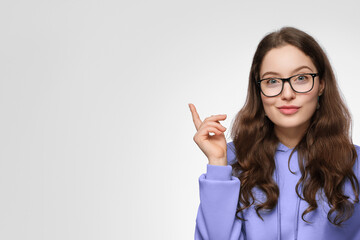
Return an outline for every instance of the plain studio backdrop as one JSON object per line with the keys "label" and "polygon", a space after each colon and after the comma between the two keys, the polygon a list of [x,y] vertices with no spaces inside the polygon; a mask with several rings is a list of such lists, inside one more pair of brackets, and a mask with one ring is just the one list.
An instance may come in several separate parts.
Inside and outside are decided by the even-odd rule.
{"label": "plain studio backdrop", "polygon": [[[315,37],[327,53],[335,72],[342,93],[353,117],[353,143],[360,144],[359,78],[360,32],[359,2],[355,1],[275,1],[123,1],[97,0],[47,1],[5,0],[0,3],[0,175],[0,239],[13,240],[146,239],[193,239],[199,199],[198,177],[206,171],[207,158],[193,141],[195,130],[187,103],[194,103],[202,119],[215,114],[227,114],[228,118],[222,124],[229,129],[235,115],[244,104],[251,61],[257,45],[266,34],[285,26],[297,27]],[[227,141],[231,140],[227,131]]]}

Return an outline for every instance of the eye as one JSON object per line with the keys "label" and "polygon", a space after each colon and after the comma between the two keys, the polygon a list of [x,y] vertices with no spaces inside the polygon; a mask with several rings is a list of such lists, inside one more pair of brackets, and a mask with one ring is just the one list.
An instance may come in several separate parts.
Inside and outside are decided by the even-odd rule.
{"label": "eye", "polygon": [[309,76],[307,75],[301,75],[297,77],[296,80],[297,81],[305,81],[309,80]]}
{"label": "eye", "polygon": [[280,80],[273,78],[266,80],[266,84],[269,85],[279,84],[280,82]]}

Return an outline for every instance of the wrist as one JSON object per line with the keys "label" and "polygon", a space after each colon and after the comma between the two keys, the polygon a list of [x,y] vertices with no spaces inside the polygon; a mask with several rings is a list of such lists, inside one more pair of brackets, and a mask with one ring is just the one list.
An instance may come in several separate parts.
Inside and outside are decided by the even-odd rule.
{"label": "wrist", "polygon": [[222,166],[226,166],[227,164],[227,159],[225,158],[221,159],[209,159],[209,164],[211,165]]}

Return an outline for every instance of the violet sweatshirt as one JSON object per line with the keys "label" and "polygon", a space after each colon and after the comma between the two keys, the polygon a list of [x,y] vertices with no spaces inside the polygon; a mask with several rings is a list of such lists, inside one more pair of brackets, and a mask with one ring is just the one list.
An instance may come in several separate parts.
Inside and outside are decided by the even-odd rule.
{"label": "violet sweatshirt", "polygon": [[[288,168],[288,160],[292,150],[281,143],[278,145],[275,156],[276,169],[274,173],[273,177],[279,187],[280,193],[276,207],[270,211],[259,211],[264,220],[264,222],[258,217],[253,205],[249,208],[243,211],[240,216],[248,221],[243,221],[235,218],[236,208],[238,204],[238,198],[240,187],[240,180],[232,174],[232,168],[230,164],[236,161],[234,144],[231,142],[227,144],[227,154],[228,166],[219,166],[207,164],[207,172],[199,177],[200,204],[197,213],[195,231],[195,240],[262,240],[267,239],[274,240],[278,239],[287,240],[293,239],[302,240],[360,240],[360,203],[356,203],[352,217],[343,223],[345,225],[341,228],[330,223],[327,218],[327,214],[330,208],[327,203],[325,195],[320,191],[316,198],[318,205],[317,209],[305,215],[304,219],[312,223],[306,223],[301,219],[301,215],[308,206],[307,202],[299,198],[295,191],[295,187],[301,175],[298,164],[298,153],[295,151],[290,160],[290,168],[295,174],[291,173]],[[355,198],[350,184],[347,180],[344,190],[346,195],[350,196],[350,199],[353,203]],[[254,195],[258,200],[255,202],[263,201],[267,197],[256,188],[253,189]],[[359,158],[353,168],[356,176],[360,181],[360,175]],[[360,146],[354,145],[356,149],[358,156],[360,155]],[[301,188],[299,193],[302,194]]]}

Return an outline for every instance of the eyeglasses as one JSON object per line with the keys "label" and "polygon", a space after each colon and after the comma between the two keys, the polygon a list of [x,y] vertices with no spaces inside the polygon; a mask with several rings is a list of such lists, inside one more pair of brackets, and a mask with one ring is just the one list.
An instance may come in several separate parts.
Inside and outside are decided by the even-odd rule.
{"label": "eyeglasses", "polygon": [[302,74],[299,74],[292,76],[288,78],[268,78],[262,79],[256,82],[259,84],[261,92],[266,96],[269,97],[274,97],[280,94],[282,91],[284,87],[284,82],[289,82],[290,86],[292,90],[298,93],[305,93],[311,91],[314,85],[314,81],[315,77],[320,75],[317,73],[306,73]]}

